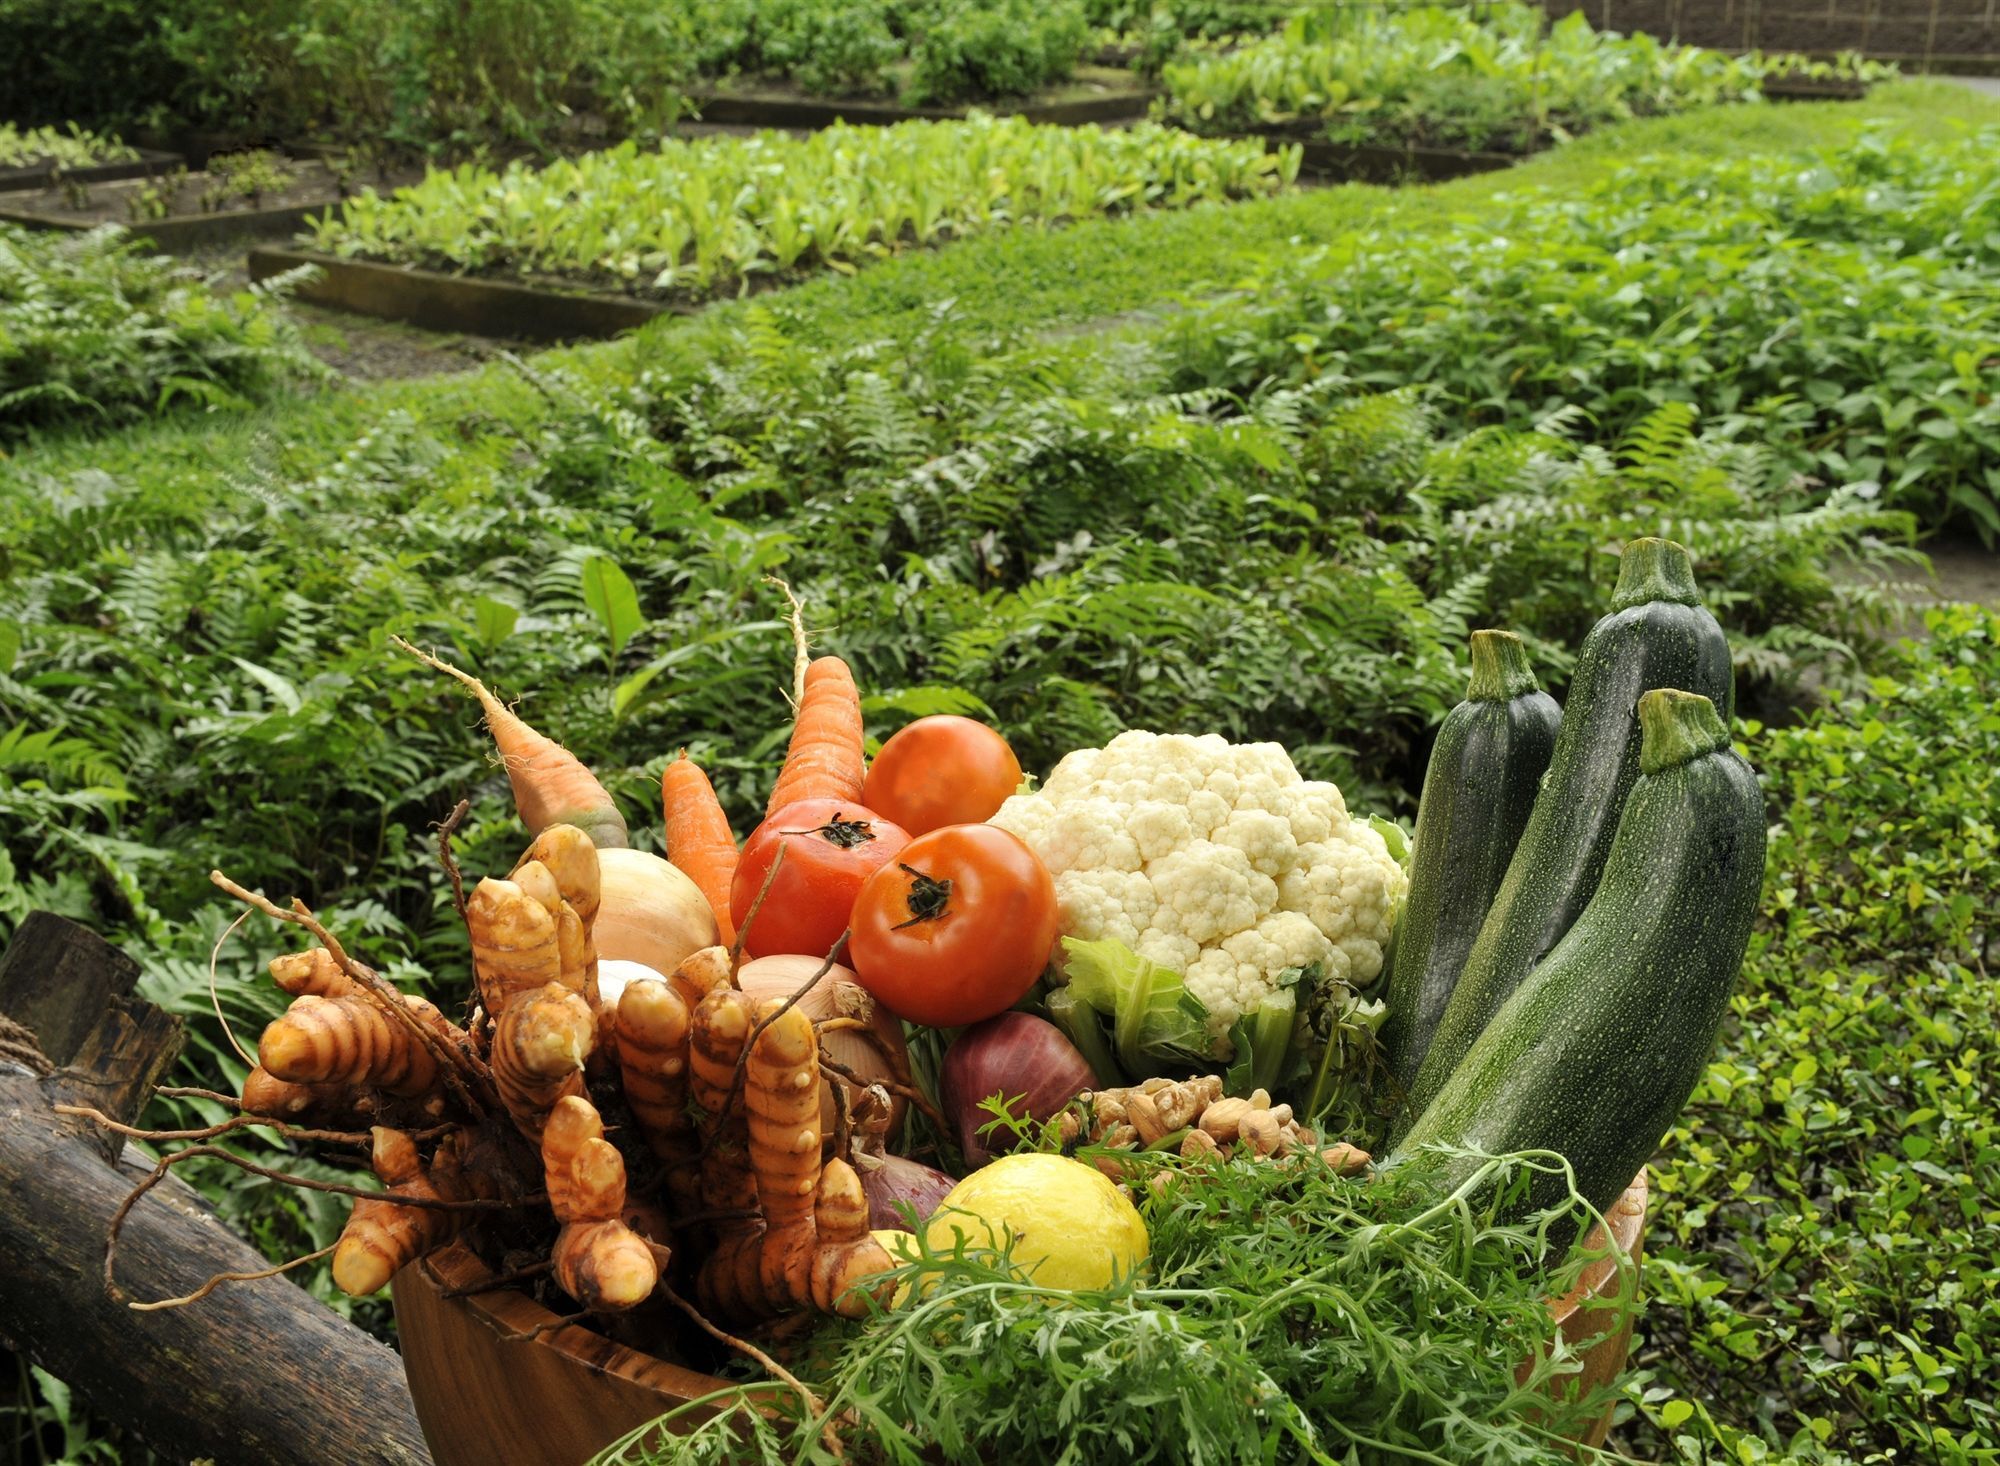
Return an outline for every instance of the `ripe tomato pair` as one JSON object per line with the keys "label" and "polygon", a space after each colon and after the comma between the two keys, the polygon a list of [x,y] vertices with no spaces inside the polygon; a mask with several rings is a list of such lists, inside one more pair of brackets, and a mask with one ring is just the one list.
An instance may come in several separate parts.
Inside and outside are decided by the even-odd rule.
{"label": "ripe tomato pair", "polygon": [[1052,878],[1038,856],[1013,834],[985,824],[956,824],[917,837],[868,877],[853,908],[848,957],[862,985],[879,1001],[907,1020],[939,1027],[970,1024],[1006,1010],[1022,997],[1045,967],[1058,934],[1057,900]]}

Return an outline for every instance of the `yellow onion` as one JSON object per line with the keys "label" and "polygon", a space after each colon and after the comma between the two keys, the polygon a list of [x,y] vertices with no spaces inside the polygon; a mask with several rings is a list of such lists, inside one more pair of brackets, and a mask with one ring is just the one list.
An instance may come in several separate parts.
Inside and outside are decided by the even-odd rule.
{"label": "yellow onion", "polygon": [[633,849],[599,849],[600,901],[591,932],[599,959],[636,962],[661,973],[671,973],[690,953],[718,942],[718,930],[712,908],[692,880],[660,856]]}

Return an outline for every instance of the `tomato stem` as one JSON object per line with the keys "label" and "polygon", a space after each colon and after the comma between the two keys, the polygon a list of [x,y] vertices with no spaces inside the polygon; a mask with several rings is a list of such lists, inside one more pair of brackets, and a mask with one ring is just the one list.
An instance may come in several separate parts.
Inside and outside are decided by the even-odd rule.
{"label": "tomato stem", "polygon": [[833,817],[823,825],[809,829],[781,830],[781,835],[816,835],[841,849],[850,849],[877,838],[868,820],[844,820],[838,810]]}
{"label": "tomato stem", "polygon": [[908,920],[896,924],[893,930],[900,930],[924,921],[938,919],[944,915],[948,907],[953,882],[948,879],[940,880],[905,863],[899,862],[899,867],[913,878],[906,900],[911,914]]}

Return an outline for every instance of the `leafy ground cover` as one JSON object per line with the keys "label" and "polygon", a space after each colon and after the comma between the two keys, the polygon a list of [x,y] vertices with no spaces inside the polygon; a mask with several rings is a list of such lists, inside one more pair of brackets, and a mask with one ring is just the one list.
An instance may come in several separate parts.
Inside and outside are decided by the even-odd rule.
{"label": "leafy ground cover", "polygon": [[1427,249],[1401,249],[1394,229],[1356,232],[1318,258],[1262,282],[1255,300],[1182,323],[1179,388],[1239,382],[1261,370],[1292,380],[1331,370],[1373,383],[1432,381],[1472,421],[1528,422],[1553,410],[1581,411],[1604,434],[1674,399],[1695,405],[1709,424],[1769,443],[1807,491],[1842,482],[1918,514],[1928,526],[1965,521],[1989,539],[2000,532],[2000,301],[1987,286],[2000,245],[2000,177],[1991,166],[1994,136],[1982,133],[1918,149],[1887,135],[1862,134],[1852,144],[1811,155],[1649,161],[1576,188],[1521,191],[1488,217]]}
{"label": "leafy ground cover", "polygon": [[1744,744],[1760,768],[1774,817],[1763,912],[1722,1049],[1659,1160],[1647,1263],[1651,1303],[1638,1356],[1652,1376],[1635,1384],[1648,1428],[1632,1435],[1644,1460],[1981,1461],[2000,1449],[2000,1418],[1989,1385],[2000,1359],[2000,1211],[2000,1070],[1987,1029],[2000,994],[1993,963],[2000,876],[1993,812],[2000,743],[2000,619],[1963,609],[1932,613],[1928,641],[1903,651],[1855,702],[1787,729],[1744,728]]}
{"label": "leafy ground cover", "polygon": [[41,234],[0,225],[0,446],[39,429],[64,425],[115,426],[178,407],[242,407],[318,371],[296,332],[266,292],[245,290],[219,299],[199,275],[142,252],[112,230],[80,235]]}
{"label": "leafy ground cover", "polygon": [[909,247],[920,248],[1010,225],[1044,225],[1142,209],[1165,209],[1274,192],[1291,182],[1297,154],[1269,154],[1255,142],[1218,143],[1150,124],[1119,131],[1038,127],[1021,120],[978,116],[964,122],[903,124],[886,128],[836,126],[798,139],[774,133],[668,142],[643,150],[633,143],[540,168],[517,163],[500,172],[470,164],[438,172],[386,199],[368,190],[317,223],[314,242],[333,253],[460,271],[567,277],[647,294],[699,294],[761,275],[785,276],[815,268],[852,269]]}
{"label": "leafy ground cover", "polygon": [[[467,973],[424,830],[461,792],[478,794],[461,854],[469,869],[507,864],[518,837],[469,703],[386,648],[390,630],[446,645],[604,772],[642,844],[656,841],[659,764],[683,743],[708,760],[739,822],[750,812],[744,726],[783,727],[790,652],[761,573],[789,573],[863,678],[877,735],[918,711],[990,710],[1035,766],[1128,722],[1278,738],[1362,802],[1410,801],[1428,726],[1462,686],[1465,627],[1499,620],[1530,633],[1546,676],[1604,595],[1618,538],[1660,527],[1690,542],[1754,684],[1812,667],[1853,683],[1849,651],[1870,656],[1867,597],[1826,573],[1849,550],[1878,558],[1910,522],[1839,481],[1802,490],[1785,433],[1669,394],[1596,422],[1540,383],[1475,415],[1451,384],[1478,372],[1438,337],[1392,357],[1309,345],[1284,348],[1281,324],[1315,279],[1337,276],[1351,231],[1395,228],[1397,249],[1427,258],[1519,209],[1525,187],[1587,194],[1603,174],[1729,180],[1737,148],[1846,154],[1869,119],[1899,126],[1880,146],[1876,193],[1947,191],[1975,162],[1928,157],[1961,119],[1991,121],[1991,106],[1940,88],[1901,85],[1860,106],[1711,114],[1609,129],[1519,172],[1403,196],[1359,188],[985,237],[649,329],[637,339],[441,381],[369,389],[106,439],[49,438],[0,467],[0,824],[6,831],[0,927],[34,904],[80,914],[146,955],[148,995],[191,1018],[205,1079],[241,1077],[207,1009],[207,954],[222,925],[203,878],[210,864],[310,899],[400,980],[459,988]],[[1814,1413],[1850,1438],[1862,1406],[1805,1366],[1771,1397],[1725,1367],[1770,1274],[1735,1268],[1729,1239],[1768,1225],[1776,1208],[1716,1209],[1675,1173],[1672,1230],[1691,1270],[1653,1315],[1649,1419],[1703,1448],[1737,1430],[1784,1445]],[[230,1186],[229,1213],[279,1253],[325,1241],[333,1219],[286,1193]],[[242,1032],[269,1011],[252,949],[235,944],[221,960],[223,1005]],[[1841,786],[1824,840],[1894,817],[1896,788]],[[1818,969],[1770,936],[1748,993]],[[1747,1159],[1776,1144],[1747,1089],[1731,1125]],[[1847,892],[1807,882],[1800,899],[1873,906],[1873,867]],[[1878,1428],[1914,1451],[1921,1403]],[[1789,789],[1791,764],[1758,733],[1751,752]],[[1980,1428],[1948,1381],[1933,1416]],[[1920,1195],[1908,1204],[1916,1236],[1949,1215]],[[1717,351],[1745,339],[1749,311],[1711,329]],[[1780,1064],[1748,1037],[1723,1060]],[[1944,1364],[1945,1335],[1903,1330]],[[1857,741],[1881,711],[1839,714]]]}
{"label": "leafy ground cover", "polygon": [[1762,64],[1698,48],[1663,44],[1649,35],[1600,32],[1579,11],[1552,25],[1538,6],[1503,3],[1470,10],[1441,7],[1301,11],[1277,34],[1232,49],[1169,63],[1163,70],[1166,115],[1198,130],[1227,131],[1297,124],[1337,142],[1437,146],[1520,152],[1624,118],[1755,98]]}

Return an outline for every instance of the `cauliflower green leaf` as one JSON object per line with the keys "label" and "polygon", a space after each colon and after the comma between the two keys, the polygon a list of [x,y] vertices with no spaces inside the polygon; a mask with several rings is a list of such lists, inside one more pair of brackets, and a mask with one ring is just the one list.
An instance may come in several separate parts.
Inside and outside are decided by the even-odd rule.
{"label": "cauliflower green leaf", "polygon": [[1109,1021],[1112,1049],[1126,1074],[1151,1076],[1165,1067],[1199,1067],[1213,1056],[1207,1009],[1185,986],[1180,973],[1142,956],[1116,938],[1086,941],[1066,936],[1062,941],[1069,993]]}

